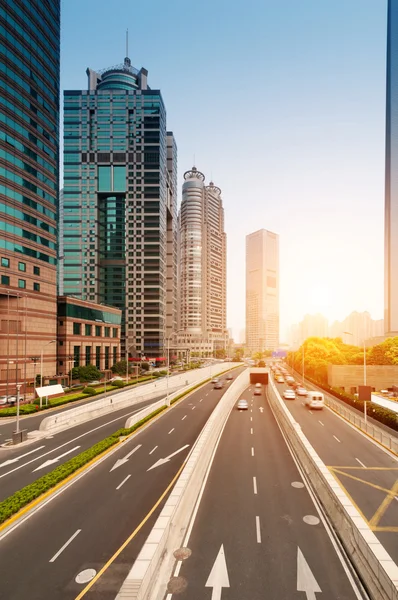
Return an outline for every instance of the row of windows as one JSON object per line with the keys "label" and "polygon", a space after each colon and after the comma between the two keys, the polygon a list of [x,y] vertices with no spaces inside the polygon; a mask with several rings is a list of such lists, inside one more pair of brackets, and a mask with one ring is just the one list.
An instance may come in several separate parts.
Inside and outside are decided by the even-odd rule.
{"label": "row of windows", "polygon": [[[1,257],[1,266],[7,268],[11,267],[10,266],[10,259],[6,257]],[[24,272],[26,272],[26,263],[22,262],[18,262],[18,270]],[[36,275],[40,276],[40,267],[36,266],[33,266],[33,274]]]}
{"label": "row of windows", "polygon": [[[0,176],[4,177],[10,181],[19,185],[27,189],[53,204],[56,204],[56,194],[53,196],[49,194],[39,187],[27,180],[17,175],[13,172],[0,166]],[[1,121],[1,114],[0,119]]]}
{"label": "row of windows", "polygon": [[[0,131],[0,140],[5,141],[7,145],[11,146],[18,150],[33,160],[42,167],[54,175],[57,175],[58,171],[57,167],[52,165],[30,148],[21,143],[20,141],[9,135],[3,131]],[[0,79],[0,86],[2,85],[2,81]],[[29,140],[32,141],[30,136]]]}
{"label": "row of windows", "polygon": [[52,265],[58,264],[55,258],[39,251],[34,250],[34,249],[10,242],[0,238],[0,249],[3,249],[23,254]]}
{"label": "row of windows", "polygon": [[[1,284],[4,285],[10,285],[10,277],[5,275],[1,275]],[[20,279],[18,279],[18,288],[22,289],[26,289],[26,280]],[[40,292],[40,284],[34,281],[33,286],[33,290],[37,292]]]}
{"label": "row of windows", "polygon": [[[56,160],[56,153],[50,149],[50,147],[45,144],[33,134],[28,130],[23,127],[15,121],[1,112],[0,115],[0,121],[6,125],[11,128],[19,134],[26,138],[53,159]],[[3,65],[0,62],[0,71]]]}
{"label": "row of windows", "polygon": [[[74,346],[73,358],[74,362],[74,367],[80,366],[80,362],[81,346]],[[97,368],[100,369],[101,367],[101,354],[102,346],[95,346],[95,363]],[[105,369],[110,369],[110,347],[105,345],[104,349]],[[85,366],[92,364],[91,359],[92,350],[91,346],[85,346]],[[117,348],[115,345],[113,348],[113,363],[117,363]],[[63,366],[63,361],[60,361],[60,365]]]}
{"label": "row of windows", "polygon": [[47,223],[35,218],[30,215],[19,210],[13,207],[0,202],[0,211],[12,217],[20,219],[42,229],[51,234],[56,235],[56,230],[54,227],[50,227]]}
{"label": "row of windows", "polygon": [[[78,322],[73,322],[73,335],[82,335],[82,324]],[[85,324],[84,328],[85,332],[85,336],[92,336],[93,326],[90,324]],[[103,326],[95,325],[95,337],[102,337],[102,327]],[[111,337],[111,328],[104,326],[104,337]],[[112,328],[112,337],[117,339],[118,335],[118,328]],[[62,325],[64,321],[60,321],[60,325]]]}
{"label": "row of windows", "polygon": [[11,234],[20,236],[26,239],[28,239],[38,244],[40,244],[54,250],[58,249],[57,248],[56,243],[49,240],[45,238],[30,231],[23,229],[12,224],[7,223],[1,220],[0,221],[0,230]]}

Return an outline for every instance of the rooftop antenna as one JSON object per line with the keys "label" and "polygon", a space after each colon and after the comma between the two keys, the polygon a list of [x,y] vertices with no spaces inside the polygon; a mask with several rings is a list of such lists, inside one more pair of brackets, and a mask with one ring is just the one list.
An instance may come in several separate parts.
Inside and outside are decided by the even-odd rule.
{"label": "rooftop antenna", "polygon": [[126,30],[126,57],[130,56],[128,54],[128,27]]}
{"label": "rooftop antenna", "polygon": [[193,165],[196,166],[196,156],[194,152],[193,159]]}

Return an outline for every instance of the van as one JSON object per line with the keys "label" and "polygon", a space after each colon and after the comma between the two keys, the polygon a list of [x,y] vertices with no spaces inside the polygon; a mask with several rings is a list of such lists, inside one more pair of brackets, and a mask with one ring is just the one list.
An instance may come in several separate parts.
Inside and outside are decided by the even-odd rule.
{"label": "van", "polygon": [[262,393],[262,384],[260,383],[256,383],[255,386],[254,391],[254,395],[261,395]]}
{"label": "van", "polygon": [[305,406],[307,406],[312,409],[323,409],[324,405],[324,397],[323,393],[316,391],[308,391],[304,401]]}

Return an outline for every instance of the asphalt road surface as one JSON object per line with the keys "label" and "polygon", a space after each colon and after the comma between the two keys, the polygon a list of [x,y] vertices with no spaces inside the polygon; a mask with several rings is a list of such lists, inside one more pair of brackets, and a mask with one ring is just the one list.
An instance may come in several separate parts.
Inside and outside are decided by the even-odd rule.
{"label": "asphalt road surface", "polygon": [[[79,479],[4,537],[0,539],[0,561],[1,567],[0,600],[41,600],[53,598],[60,600],[73,600],[83,591],[86,570],[92,569],[97,573],[140,525],[141,527],[130,543],[123,549],[86,596],[98,600],[113,600],[121,586],[151,529],[167,497],[160,500],[186,458],[188,453],[228,385],[220,391],[207,384],[176,405],[147,428],[136,434]],[[160,504],[147,521],[143,521],[158,500]]]}
{"label": "asphalt road surface", "polygon": [[249,411],[232,411],[221,438],[187,545],[193,554],[178,565],[174,577],[168,584],[177,586],[179,593],[167,593],[166,600],[291,600],[355,600],[363,597],[351,572],[320,517],[264,396],[254,396],[251,390],[240,395],[249,401]]}
{"label": "asphalt road surface", "polygon": [[[398,562],[398,485],[398,459],[375,443],[326,407],[321,410],[310,410],[304,406],[304,398],[297,396],[295,400],[283,400],[295,419],[300,425],[304,434],[333,475],[344,489],[394,561]],[[283,398],[283,391],[289,386],[275,383],[276,387]]]}

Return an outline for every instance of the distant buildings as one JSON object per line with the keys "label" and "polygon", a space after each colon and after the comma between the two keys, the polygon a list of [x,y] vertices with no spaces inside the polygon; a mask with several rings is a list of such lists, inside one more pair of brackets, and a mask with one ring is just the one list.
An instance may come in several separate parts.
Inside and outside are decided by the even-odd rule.
{"label": "distant buildings", "polygon": [[25,382],[34,378],[36,365],[43,350],[43,370],[45,375],[53,375],[56,371],[56,302],[57,224],[59,180],[59,97],[60,75],[60,1],[37,0],[33,2],[8,1],[1,3],[0,27],[0,99],[1,103],[0,122],[0,314],[0,395],[15,394],[17,386],[25,395]]}
{"label": "distant buildings", "polygon": [[276,350],[279,345],[279,235],[262,229],[246,236],[246,346],[250,352],[269,350]]}
{"label": "distant buildings", "polygon": [[387,60],[386,123],[386,156],[385,179],[385,308],[384,325],[386,334],[393,332],[398,333],[398,0],[388,0]]}
{"label": "distant buildings", "polygon": [[184,182],[182,190],[182,199],[179,217],[178,270],[179,296],[178,347],[189,349],[193,352],[208,355],[218,348],[226,349],[228,334],[226,326],[226,235],[224,229],[224,212],[220,189],[212,182],[206,187],[204,174],[194,167],[184,174]]}
{"label": "distant buildings", "polygon": [[128,349],[131,357],[145,356],[153,360],[165,361],[167,336],[176,330],[177,196],[177,150],[173,134],[166,129],[166,111],[160,90],[148,88],[146,69],[136,70],[126,56],[124,63],[98,72],[87,68],[88,90],[68,90],[64,92],[64,179],[63,202],[64,227],[63,262],[63,294],[117,307],[123,312],[122,329],[123,354]]}

